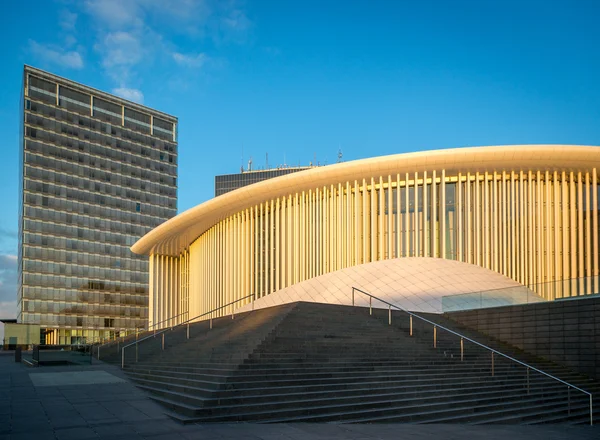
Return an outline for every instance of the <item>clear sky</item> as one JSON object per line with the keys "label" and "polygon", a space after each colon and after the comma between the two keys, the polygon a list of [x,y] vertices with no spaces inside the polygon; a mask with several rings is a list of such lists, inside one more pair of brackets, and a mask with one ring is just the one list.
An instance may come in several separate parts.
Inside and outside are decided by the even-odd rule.
{"label": "clear sky", "polygon": [[1,205],[0,218],[0,316],[12,316],[15,300],[17,238],[19,98],[23,63],[35,66],[80,82],[140,102],[179,117],[179,208],[180,212],[212,197],[215,174],[234,173],[252,156],[255,167],[264,166],[267,152],[270,166],[308,164],[315,157],[320,164],[336,162],[339,147],[345,160],[410,151],[480,145],[541,143],[600,144],[600,2],[593,0],[502,0],[267,1],[203,0],[36,0],[21,2],[7,0],[3,3],[0,32],[0,141],[4,154],[0,166]]}

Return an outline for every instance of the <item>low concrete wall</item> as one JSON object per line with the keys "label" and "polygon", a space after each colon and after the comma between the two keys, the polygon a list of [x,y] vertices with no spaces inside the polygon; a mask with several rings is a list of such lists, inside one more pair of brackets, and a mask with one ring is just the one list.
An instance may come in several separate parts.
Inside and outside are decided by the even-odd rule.
{"label": "low concrete wall", "polygon": [[567,366],[600,381],[600,297],[591,298],[557,301],[551,302],[446,313],[445,316],[471,328],[536,355]]}

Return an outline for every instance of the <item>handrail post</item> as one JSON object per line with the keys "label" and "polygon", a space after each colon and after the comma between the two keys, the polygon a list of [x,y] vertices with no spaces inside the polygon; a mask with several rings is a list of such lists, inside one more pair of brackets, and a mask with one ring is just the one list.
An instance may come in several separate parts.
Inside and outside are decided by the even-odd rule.
{"label": "handrail post", "polygon": [[125,347],[123,347],[121,351],[121,368],[124,369],[124,359]]}
{"label": "handrail post", "polygon": [[461,360],[462,363],[464,360],[464,338],[461,337],[460,342]]}
{"label": "handrail post", "polygon": [[410,317],[410,336],[413,336],[413,318],[412,314],[408,316]]}
{"label": "handrail post", "polygon": [[369,308],[370,316],[372,316],[372,297],[369,297]]}
{"label": "handrail post", "polygon": [[388,306],[388,317],[389,315],[388,324],[391,325],[392,323],[392,317],[391,306],[392,305]]}
{"label": "handrail post", "polygon": [[135,342],[136,352],[136,356],[135,360],[137,364],[138,361],[138,333],[136,328],[136,338]]}
{"label": "handrail post", "polygon": [[213,328],[212,315],[209,320],[209,329],[212,329]]}
{"label": "handrail post", "polygon": [[590,424],[592,427],[593,423],[593,409],[592,398],[592,394],[589,395],[590,414]]}
{"label": "handrail post", "polygon": [[356,305],[355,304],[355,289],[356,288],[352,287],[352,306]]}
{"label": "handrail post", "polygon": [[434,325],[433,330],[433,344],[434,348],[437,348],[437,326]]}
{"label": "handrail post", "polygon": [[187,326],[186,339],[189,339],[190,331],[189,333],[190,327],[189,328],[189,323],[188,321]]}
{"label": "handrail post", "polygon": [[235,308],[233,308],[232,313],[232,320],[234,320],[235,314]]}
{"label": "handrail post", "polygon": [[163,331],[162,336],[162,349],[164,352],[165,346],[165,334]]}

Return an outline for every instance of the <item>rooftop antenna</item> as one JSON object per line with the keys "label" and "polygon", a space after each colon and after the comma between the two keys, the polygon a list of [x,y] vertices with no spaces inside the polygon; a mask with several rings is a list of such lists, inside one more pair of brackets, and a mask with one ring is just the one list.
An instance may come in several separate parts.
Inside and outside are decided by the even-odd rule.
{"label": "rooftop antenna", "polygon": [[252,171],[252,165],[253,161],[251,156],[248,162],[248,171]]}
{"label": "rooftop antenna", "polygon": [[339,147],[338,152],[337,158],[338,158],[337,162],[340,163],[342,162],[342,158],[343,156],[342,152],[341,147]]}

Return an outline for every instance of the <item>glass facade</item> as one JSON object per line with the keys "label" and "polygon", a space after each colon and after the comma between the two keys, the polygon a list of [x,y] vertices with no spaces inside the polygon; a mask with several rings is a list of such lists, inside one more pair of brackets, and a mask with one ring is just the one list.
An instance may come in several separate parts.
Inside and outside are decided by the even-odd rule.
{"label": "glass facade", "polygon": [[215,176],[215,197],[248,185],[250,185],[265,180],[312,168],[313,167],[298,167],[278,168],[266,170],[254,171],[246,171],[241,173],[225,175]]}
{"label": "glass facade", "polygon": [[46,343],[69,344],[106,338],[145,327],[148,319],[148,260],[129,251],[130,246],[149,231],[177,213],[177,122],[176,118],[27,66],[24,71],[20,147],[18,322],[41,325]]}

